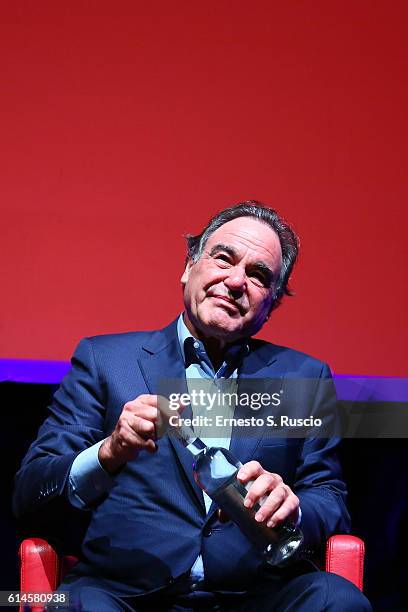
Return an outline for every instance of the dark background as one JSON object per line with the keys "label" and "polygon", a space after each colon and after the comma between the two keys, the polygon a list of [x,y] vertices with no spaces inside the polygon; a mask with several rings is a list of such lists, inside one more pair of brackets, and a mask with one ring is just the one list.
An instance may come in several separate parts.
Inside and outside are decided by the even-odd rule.
{"label": "dark background", "polygon": [[[342,444],[342,458],[345,475],[349,488],[349,503],[353,524],[352,532],[364,539],[366,546],[365,592],[374,604],[374,609],[383,612],[405,610],[408,570],[407,553],[408,539],[407,534],[408,502],[407,442],[401,439],[363,440],[344,440]],[[36,435],[37,429],[46,415],[46,407],[55,388],[50,385],[2,383],[0,387],[0,404],[2,408],[2,425],[0,451],[1,478],[0,489],[4,495],[0,508],[0,526],[2,547],[0,581],[0,590],[16,590],[18,586],[18,562],[17,553],[19,538],[24,534],[14,520],[11,510],[11,499],[14,475],[27,448]],[[64,520],[60,515],[56,521]]]}

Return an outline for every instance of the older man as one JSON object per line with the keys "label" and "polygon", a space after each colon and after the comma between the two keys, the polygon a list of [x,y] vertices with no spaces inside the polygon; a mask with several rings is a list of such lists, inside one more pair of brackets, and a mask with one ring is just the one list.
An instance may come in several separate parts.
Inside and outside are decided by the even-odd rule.
{"label": "older man", "polygon": [[[59,590],[69,591],[71,601],[86,611],[194,609],[211,610],[370,610],[369,603],[352,584],[335,575],[320,572],[301,557],[285,568],[271,568],[236,525],[222,516],[192,480],[192,458],[177,438],[167,435],[157,439],[159,380],[164,377],[190,382],[194,379],[296,378],[319,379],[330,378],[328,366],[306,355],[251,338],[260,330],[285,293],[289,293],[287,282],[297,255],[297,237],[272,209],[250,200],[217,214],[199,236],[190,236],[187,262],[182,278],[185,312],[163,330],[86,338],[79,345],[72,360],[72,369],[55,395],[50,414],[24,460],[16,480],[15,513],[52,512],[57,502],[90,515],[80,560]],[[237,477],[244,483],[251,481],[246,504],[262,504],[255,518],[273,528],[285,522],[300,524],[305,537],[304,559],[314,553],[333,532],[347,532],[350,520],[345,506],[345,489],[336,457],[336,439],[288,439],[267,437],[261,427],[257,438],[237,435],[232,427],[218,444],[229,448],[244,464]],[[331,394],[307,391],[301,401],[313,411],[334,403]]]}

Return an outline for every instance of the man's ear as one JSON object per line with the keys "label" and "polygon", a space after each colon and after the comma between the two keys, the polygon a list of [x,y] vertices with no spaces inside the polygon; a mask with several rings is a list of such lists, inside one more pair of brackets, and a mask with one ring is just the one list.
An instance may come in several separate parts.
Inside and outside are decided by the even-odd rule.
{"label": "man's ear", "polygon": [[181,278],[181,283],[184,287],[187,282],[189,278],[191,267],[193,266],[193,262],[192,259],[189,259],[187,263],[184,271]]}

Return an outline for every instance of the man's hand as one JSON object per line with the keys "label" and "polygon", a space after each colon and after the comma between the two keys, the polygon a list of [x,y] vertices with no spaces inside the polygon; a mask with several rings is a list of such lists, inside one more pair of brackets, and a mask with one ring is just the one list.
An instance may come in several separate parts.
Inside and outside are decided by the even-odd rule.
{"label": "man's hand", "polygon": [[111,435],[106,439],[100,447],[98,457],[102,466],[108,473],[113,474],[119,470],[126,462],[135,458],[140,450],[155,452],[157,448],[155,443],[156,435],[156,424],[159,418],[158,403],[158,395],[143,394],[131,401],[127,402],[124,406],[115,428]]}
{"label": "man's hand", "polygon": [[255,518],[258,522],[265,522],[267,526],[272,528],[280,524],[287,522],[297,523],[299,515],[299,499],[292,491],[289,486],[284,483],[280,475],[265,471],[258,461],[250,461],[242,466],[236,476],[241,483],[245,484],[252,480],[254,481],[251,485],[245,498],[244,505],[248,508],[252,508],[257,501],[261,506],[260,510],[256,513]]}

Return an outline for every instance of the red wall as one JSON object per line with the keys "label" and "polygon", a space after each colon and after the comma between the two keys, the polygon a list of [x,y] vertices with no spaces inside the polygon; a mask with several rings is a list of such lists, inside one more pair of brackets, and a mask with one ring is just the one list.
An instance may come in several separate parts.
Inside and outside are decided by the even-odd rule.
{"label": "red wall", "polygon": [[337,373],[406,375],[407,328],[406,324],[407,128],[407,3],[402,1],[308,1],[268,2],[85,2],[26,1],[2,4],[0,24],[1,96],[1,192],[2,299],[0,303],[1,357],[67,359],[81,336],[107,332],[164,326],[182,307],[179,282],[184,254],[183,232],[198,232],[210,215],[226,205],[247,198],[263,199],[281,211],[302,236],[302,257],[292,280],[297,296],[285,301],[261,336],[309,352],[330,362]]}

